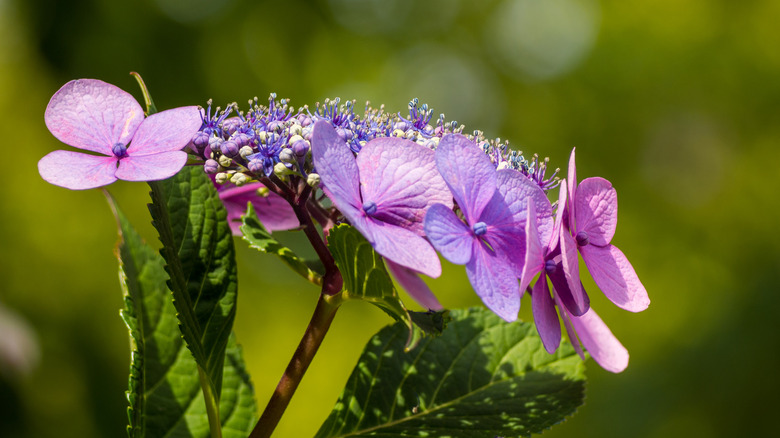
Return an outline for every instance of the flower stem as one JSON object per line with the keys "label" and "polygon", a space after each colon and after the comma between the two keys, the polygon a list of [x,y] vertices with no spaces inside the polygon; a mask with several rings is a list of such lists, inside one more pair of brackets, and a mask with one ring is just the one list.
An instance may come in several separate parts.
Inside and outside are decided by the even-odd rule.
{"label": "flower stem", "polygon": [[269,438],[278,424],[292,397],[322,342],[329,328],[339,306],[339,301],[332,303],[327,302],[325,294],[321,294],[309,324],[276,389],[251,434],[248,438]]}
{"label": "flower stem", "polygon": [[219,415],[219,403],[217,398],[206,374],[200,366],[198,366],[198,370],[200,382],[204,397],[210,430],[210,438],[221,438],[222,436],[221,425]]}

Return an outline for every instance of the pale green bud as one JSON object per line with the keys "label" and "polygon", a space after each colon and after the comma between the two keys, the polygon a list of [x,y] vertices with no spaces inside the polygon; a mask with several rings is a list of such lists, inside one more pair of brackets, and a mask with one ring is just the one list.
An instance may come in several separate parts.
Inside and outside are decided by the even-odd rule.
{"label": "pale green bud", "polygon": [[220,172],[215,175],[215,182],[218,184],[223,184],[227,182],[229,178],[228,174],[224,172]]}
{"label": "pale green bud", "polygon": [[320,182],[320,177],[318,174],[314,173],[309,173],[307,177],[307,184],[313,188],[315,188],[315,189],[319,186]]}
{"label": "pale green bud", "polygon": [[231,158],[224,155],[221,155],[218,160],[218,161],[221,166],[226,168],[231,167],[232,163],[232,159]]}

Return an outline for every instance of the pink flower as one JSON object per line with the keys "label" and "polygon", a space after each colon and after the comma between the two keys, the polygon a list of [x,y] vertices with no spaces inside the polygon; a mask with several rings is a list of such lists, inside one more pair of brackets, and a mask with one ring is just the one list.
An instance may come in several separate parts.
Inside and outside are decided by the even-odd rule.
{"label": "pink flower", "polygon": [[119,179],[131,181],[145,181],[165,179],[177,173],[187,162],[187,153],[182,151],[202,124],[199,110],[195,106],[172,109],[155,114],[145,118],[141,107],[132,96],[113,85],[94,79],[79,79],[67,83],[54,94],[47,107],[45,114],[45,123],[54,136],[63,142],[77,148],[101,154],[97,155],[61,150],[50,153],[42,158],[37,165],[43,179],[53,184],[74,190],[88,189],[107,185]]}
{"label": "pink flower", "polygon": [[634,312],[642,311],[649,306],[649,297],[632,266],[622,252],[616,246],[609,244],[615,233],[617,221],[617,194],[609,181],[598,177],[587,178],[577,187],[576,180],[575,153],[573,149],[570,159],[568,173],[568,188],[569,196],[558,201],[567,203],[558,207],[565,208],[560,231],[560,240],[563,268],[570,283],[575,282],[579,283],[579,273],[577,251],[581,254],[586,266],[596,284],[607,297],[620,308]]}
{"label": "pink flower", "polygon": [[288,230],[298,227],[300,224],[292,208],[287,201],[280,196],[272,192],[262,195],[257,192],[265,187],[262,183],[257,182],[243,185],[239,187],[229,183],[221,184],[215,184],[218,191],[220,199],[223,203],[227,211],[227,219],[233,235],[240,236],[241,217],[246,212],[248,203],[251,202],[258,217],[263,226],[270,232],[284,230]]}

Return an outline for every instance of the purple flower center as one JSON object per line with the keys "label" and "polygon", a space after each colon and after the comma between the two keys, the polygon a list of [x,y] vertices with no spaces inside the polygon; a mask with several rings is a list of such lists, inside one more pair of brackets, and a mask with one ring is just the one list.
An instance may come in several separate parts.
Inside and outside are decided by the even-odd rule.
{"label": "purple flower center", "polygon": [[127,149],[125,145],[121,143],[116,143],[112,148],[112,153],[118,158],[123,158],[123,157],[127,156]]}
{"label": "purple flower center", "polygon": [[578,245],[579,246],[584,246],[588,245],[589,241],[589,237],[586,231],[580,231],[576,234],[575,238]]}
{"label": "purple flower center", "polygon": [[557,267],[556,263],[552,260],[548,260],[545,262],[545,266],[544,268],[547,274],[550,275],[554,274],[557,268]]}
{"label": "purple flower center", "polygon": [[377,207],[376,203],[372,201],[368,201],[363,204],[362,208],[365,213],[369,216],[373,216],[376,212],[377,211]]}
{"label": "purple flower center", "polygon": [[487,226],[485,222],[477,222],[477,223],[473,225],[473,230],[476,236],[480,236],[484,235],[487,231]]}

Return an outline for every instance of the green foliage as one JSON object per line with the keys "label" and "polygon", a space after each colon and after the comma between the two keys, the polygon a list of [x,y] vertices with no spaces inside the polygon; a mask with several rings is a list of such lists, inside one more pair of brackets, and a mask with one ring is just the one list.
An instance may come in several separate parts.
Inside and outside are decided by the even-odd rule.
{"label": "green foliage", "polygon": [[339,225],[330,230],[328,237],[328,246],[341,273],[344,283],[344,287],[341,293],[334,297],[334,300],[357,300],[366,301],[380,308],[396,320],[405,324],[409,331],[406,343],[406,349],[412,349],[417,345],[429,329],[436,335],[435,324],[423,324],[426,330],[413,323],[413,319],[401,300],[385,268],[381,257],[373,249],[369,242],[355,229],[347,225]]}
{"label": "green foliage", "polygon": [[242,215],[242,224],[240,228],[243,234],[243,239],[249,243],[251,247],[265,253],[271,254],[276,256],[296,273],[300,275],[307,280],[316,285],[322,285],[322,269],[316,270],[313,263],[308,262],[302,259],[289,248],[283,245],[273,238],[258,219],[252,204],[248,202],[248,209],[245,215]]}
{"label": "green foliage", "polygon": [[424,339],[413,352],[403,353],[406,326],[399,324],[384,328],[369,341],[332,412],[315,437],[378,436],[386,437],[409,436],[480,438],[499,436],[506,437],[526,436],[543,431],[573,413],[584,401],[584,365],[569,343],[564,343],[553,356],[545,351],[533,324],[521,322],[507,323],[485,309],[452,310],[452,320],[440,337]]}
{"label": "green foliage", "polygon": [[[125,303],[121,315],[130,331],[132,350],[128,395],[129,436],[138,438],[163,436],[176,437],[210,437],[210,430],[198,374],[198,367],[192,354],[188,351],[180,334],[176,313],[166,282],[168,276],[165,271],[163,258],[144,243],[115,204],[109,199],[114,210],[122,240],[117,251]],[[221,423],[224,437],[244,438],[252,428],[256,409],[251,382],[245,368],[240,350],[232,335],[228,342],[223,375],[223,389],[220,401]]]}

